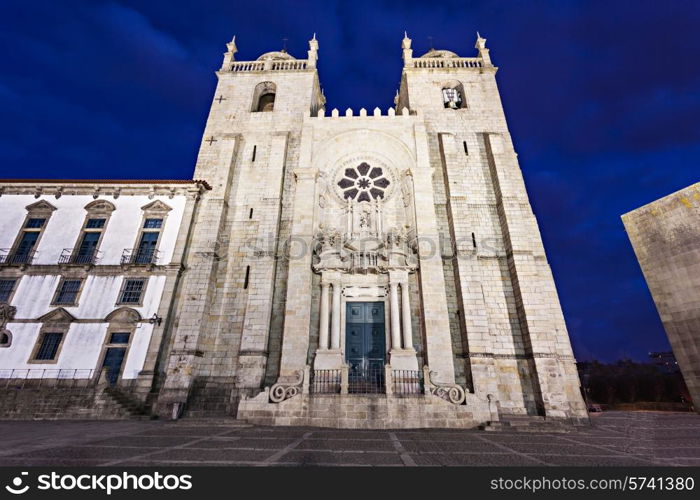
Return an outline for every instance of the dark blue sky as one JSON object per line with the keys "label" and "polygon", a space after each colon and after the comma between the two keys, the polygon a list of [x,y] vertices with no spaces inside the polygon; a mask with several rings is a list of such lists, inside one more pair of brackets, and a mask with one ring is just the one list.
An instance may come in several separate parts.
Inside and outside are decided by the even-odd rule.
{"label": "dark blue sky", "polygon": [[47,178],[190,178],[225,44],[236,33],[240,60],[251,60],[266,51],[279,49],[285,36],[291,54],[305,58],[308,40],[315,31],[320,43],[319,73],[330,108],[390,107],[401,75],[400,41],[406,28],[418,55],[429,49],[429,35],[436,46],[472,56],[476,30],[488,39],[510,127],[557,283],[577,357],[583,359],[645,358],[648,351],[668,348],[666,337],[619,217],[623,213],[700,180],[700,3],[696,1],[427,1],[374,0],[299,2],[175,1],[87,1],[3,0],[0,6],[0,177]]}

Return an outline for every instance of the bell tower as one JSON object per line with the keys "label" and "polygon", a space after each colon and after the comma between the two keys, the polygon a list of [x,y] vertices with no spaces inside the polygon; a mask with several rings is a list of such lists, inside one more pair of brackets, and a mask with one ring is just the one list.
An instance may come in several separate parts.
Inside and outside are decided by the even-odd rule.
{"label": "bell tower", "polygon": [[273,320],[273,304],[283,292],[284,263],[276,259],[289,224],[283,220],[282,208],[294,182],[292,171],[296,165],[304,117],[315,116],[325,101],[320,86],[317,69],[319,43],[315,36],[310,40],[306,59],[297,59],[285,49],[265,53],[253,60],[238,60],[239,51],[236,36],[229,42],[217,75],[218,80],[196,163],[194,179],[207,179],[212,188],[195,217],[192,234],[188,235],[190,250],[178,296],[179,318],[172,330],[170,355],[163,362],[164,380],[159,405],[165,413],[184,404],[206,411],[207,401],[215,401],[217,410],[233,412],[239,393],[261,388],[269,358],[268,340],[282,326]]}
{"label": "bell tower", "polygon": [[398,109],[408,108],[412,114],[423,116],[432,174],[433,197],[441,246],[451,250],[442,260],[448,305],[455,372],[458,383],[470,386],[478,393],[487,393],[497,397],[502,414],[538,414],[556,417],[585,415],[574,358],[551,271],[546,258],[537,221],[532,211],[506,120],[495,77],[498,68],[494,66],[484,38],[477,32],[474,57],[462,57],[453,51],[432,49],[418,57],[414,57],[411,39],[405,34],[401,44],[404,66],[396,105]]}

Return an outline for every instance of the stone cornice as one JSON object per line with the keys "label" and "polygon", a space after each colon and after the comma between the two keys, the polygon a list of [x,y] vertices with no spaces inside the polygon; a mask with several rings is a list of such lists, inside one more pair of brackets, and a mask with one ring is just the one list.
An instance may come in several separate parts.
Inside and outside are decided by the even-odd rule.
{"label": "stone cornice", "polygon": [[102,196],[110,196],[116,199],[121,195],[130,195],[167,196],[171,198],[180,195],[197,195],[212,188],[206,180],[96,180],[74,179],[0,179],[0,195],[32,195],[37,198],[43,195],[59,198],[64,195],[91,195],[95,198]]}
{"label": "stone cornice", "polygon": [[168,275],[181,272],[185,269],[183,265],[179,264],[157,265],[150,266],[130,265],[93,265],[89,266],[83,265],[37,264],[33,264],[25,267],[17,266],[4,266],[0,267],[0,276],[6,277],[22,275],[31,276],[53,275],[76,276],[84,276],[88,275],[101,276],[121,276],[125,275],[134,276]]}

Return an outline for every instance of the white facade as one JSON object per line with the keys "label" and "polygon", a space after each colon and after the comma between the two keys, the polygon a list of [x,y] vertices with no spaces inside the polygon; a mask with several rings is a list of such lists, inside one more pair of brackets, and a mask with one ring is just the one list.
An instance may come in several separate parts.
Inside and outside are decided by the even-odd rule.
{"label": "white facade", "polygon": [[[146,375],[151,377],[162,337],[163,321],[167,317],[168,307],[162,307],[164,297],[173,291],[175,282],[181,270],[184,246],[194,204],[198,201],[201,185],[193,182],[133,184],[128,181],[114,181],[73,184],[70,180],[41,183],[0,181],[0,282],[15,282],[7,300],[3,301],[3,329],[8,335],[9,342],[0,345],[0,378],[97,379],[102,371],[108,347],[124,349],[125,354],[119,365],[119,380],[127,382]],[[46,217],[30,258],[16,258],[19,242],[30,217]],[[98,244],[88,258],[76,258],[87,219],[104,219]],[[152,229],[158,233],[156,246],[151,259],[133,259],[148,218],[160,220]],[[37,359],[43,332],[55,331],[63,334],[53,359]],[[64,280],[80,281],[76,299],[65,302],[57,296]],[[144,280],[136,301],[133,296],[128,304],[122,301],[126,280]],[[129,333],[128,342],[110,345],[113,332]]]}

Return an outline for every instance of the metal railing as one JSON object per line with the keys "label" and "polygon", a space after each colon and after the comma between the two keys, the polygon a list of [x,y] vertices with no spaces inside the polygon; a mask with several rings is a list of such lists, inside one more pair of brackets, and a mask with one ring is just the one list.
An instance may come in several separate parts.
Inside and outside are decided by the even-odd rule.
{"label": "metal railing", "polygon": [[423,388],[422,371],[418,370],[392,370],[392,383],[393,393],[401,395],[414,394],[423,394]]}
{"label": "metal railing", "polygon": [[382,366],[371,365],[368,367],[351,367],[348,376],[348,393],[353,394],[379,394],[385,392],[385,368]]}
{"label": "metal railing", "polygon": [[27,265],[31,264],[33,260],[36,253],[34,250],[27,252],[11,252],[10,249],[0,249],[0,265]]}
{"label": "metal railing", "polygon": [[147,265],[156,264],[158,260],[160,252],[158,250],[133,248],[128,248],[123,251],[121,259],[121,265]]}
{"label": "metal railing", "polygon": [[313,370],[313,376],[311,386],[311,392],[315,394],[333,394],[340,393],[341,389],[341,369],[324,369],[322,370]]}
{"label": "metal railing", "polygon": [[103,252],[99,251],[93,251],[82,255],[80,252],[74,253],[73,249],[65,248],[59,257],[58,264],[94,265],[100,258]]}
{"label": "metal railing", "polygon": [[97,383],[96,373],[94,369],[45,369],[15,368],[13,369],[0,369],[0,380],[5,379],[5,388],[14,387],[20,388],[29,387],[91,387]]}

